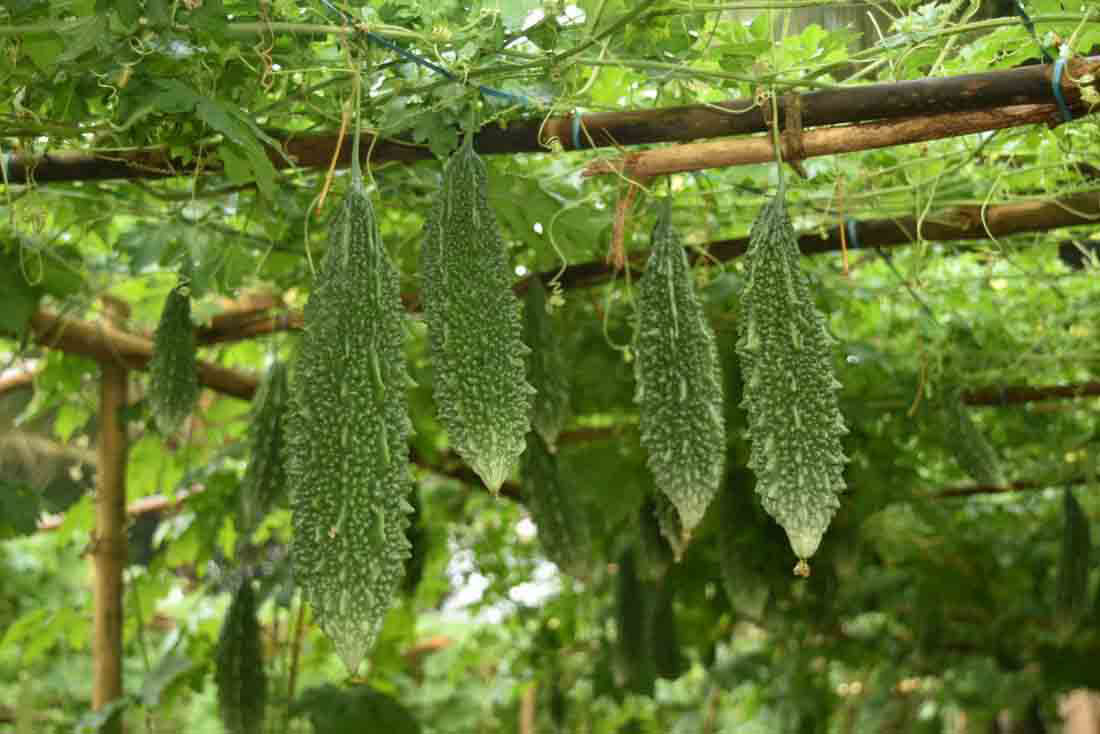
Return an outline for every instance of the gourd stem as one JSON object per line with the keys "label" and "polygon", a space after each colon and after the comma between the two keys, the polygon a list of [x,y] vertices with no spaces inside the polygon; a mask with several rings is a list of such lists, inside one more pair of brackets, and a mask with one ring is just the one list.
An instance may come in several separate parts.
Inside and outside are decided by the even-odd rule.
{"label": "gourd stem", "polygon": [[353,67],[353,88],[354,122],[355,128],[353,137],[352,156],[352,186],[362,186],[362,174],[360,160],[361,112],[361,73],[358,61],[355,61]]}
{"label": "gourd stem", "polygon": [[771,128],[773,145],[777,167],[778,187],[778,196],[782,198],[785,194],[785,178],[783,167],[782,148],[780,142],[780,137],[778,111],[778,103],[774,87],[771,92],[772,121]]}

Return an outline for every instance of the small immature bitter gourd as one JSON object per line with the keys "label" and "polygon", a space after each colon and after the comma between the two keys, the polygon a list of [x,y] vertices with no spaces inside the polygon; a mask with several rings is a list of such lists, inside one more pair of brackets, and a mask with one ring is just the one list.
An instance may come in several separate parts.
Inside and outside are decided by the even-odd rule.
{"label": "small immature bitter gourd", "polygon": [[519,303],[511,288],[511,270],[495,218],[487,201],[487,167],[473,149],[469,134],[445,166],[440,196],[427,221],[421,253],[422,296],[434,371],[434,394],[440,419],[452,445],[495,494],[517,465],[529,427],[533,390],[525,378],[525,359],[529,349],[522,343]]}
{"label": "small immature bitter gourd", "polygon": [[1004,478],[997,455],[995,451],[974,421],[962,400],[959,391],[953,389],[945,398],[944,408],[947,420],[949,444],[960,467],[974,480],[984,485],[1000,485],[1004,483]]}
{"label": "small immature bitter gourd", "polygon": [[552,454],[541,435],[532,430],[528,435],[521,465],[527,506],[538,529],[538,539],[547,557],[566,573],[581,579],[587,578],[592,551],[587,522],[582,510],[564,483],[560,474],[556,456]]}
{"label": "small immature bitter gourd", "polygon": [[285,452],[285,416],[288,405],[288,381],[287,368],[285,362],[276,362],[269,368],[254,397],[248,432],[249,459],[240,488],[241,497],[242,529],[247,534],[257,526],[276,499],[286,491],[287,483]]}
{"label": "small immature bitter gourd", "polygon": [[706,320],[696,293],[690,268],[678,235],[672,228],[667,200],[652,233],[652,250],[640,288],[636,342],[636,401],[639,405],[641,441],[648,453],[648,463],[658,486],[676,508],[682,529],[682,539],[686,539],[703,517],[723,478],[726,439],[723,412],[723,389],[714,334]]}
{"label": "small immature bitter gourd", "polygon": [[823,316],[812,302],[807,275],[801,270],[798,244],[781,191],[760,212],[751,229],[747,254],[748,278],[742,296],[738,346],[744,385],[743,407],[747,409],[751,449],[748,465],[757,476],[756,488],[768,513],[784,528],[799,563],[795,572],[805,576],[810,572],[805,560],[814,554],[839,504],[838,494],[846,489],[841,470],[846,460],[839,439],[847,431],[838,407],[836,392],[841,386],[834,376],[828,348],[832,340],[826,330]]}
{"label": "small immature bitter gourd", "polygon": [[198,379],[195,335],[191,317],[190,294],[187,277],[181,274],[180,281],[169,293],[165,300],[154,337],[153,354],[149,364],[150,382],[149,399],[158,429],[165,435],[174,433],[191,413],[197,401],[200,390]]}
{"label": "small immature bitter gourd", "polygon": [[570,407],[568,374],[560,347],[560,340],[556,338],[551,317],[547,310],[547,299],[546,290],[539,277],[535,276],[529,279],[524,306],[524,341],[530,350],[527,360],[528,380],[536,392],[533,403],[531,422],[533,430],[539,433],[552,452],[555,448],[556,440],[569,416]]}
{"label": "small immature bitter gourd", "polygon": [[1080,619],[1087,608],[1088,600],[1090,561],[1092,543],[1088,518],[1072,491],[1066,487],[1063,493],[1063,513],[1064,521],[1061,554],[1058,567],[1056,609],[1059,621],[1070,627]]}
{"label": "small immature bitter gourd", "polygon": [[411,488],[407,441],[413,430],[406,409],[406,390],[411,383],[404,355],[405,314],[399,298],[399,277],[384,248],[371,202],[364,187],[355,156],[351,183],[329,232],[328,248],[304,314],[305,326],[294,377],[293,404],[287,425],[288,469],[293,525],[292,561],[295,577],[313,606],[321,628],[331,639],[352,675],[375,639],[400,582],[409,548],[405,533],[411,508],[408,499]]}
{"label": "small immature bitter gourd", "polygon": [[215,682],[219,715],[227,732],[231,734],[260,734],[263,730],[267,694],[266,679],[255,597],[250,581],[245,577],[235,591],[221,628],[215,652]]}

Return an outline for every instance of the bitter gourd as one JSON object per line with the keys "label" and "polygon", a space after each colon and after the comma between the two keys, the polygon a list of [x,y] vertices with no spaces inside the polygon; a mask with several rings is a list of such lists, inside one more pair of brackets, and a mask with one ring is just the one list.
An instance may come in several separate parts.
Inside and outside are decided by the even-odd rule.
{"label": "bitter gourd", "polygon": [[515,469],[529,428],[533,389],[524,378],[528,348],[522,343],[519,303],[512,290],[508,257],[487,198],[487,167],[473,149],[470,135],[445,165],[440,196],[427,221],[421,252],[422,299],[434,372],[434,394],[440,420],[456,452],[464,458],[494,494]]}
{"label": "bitter gourd", "polygon": [[1088,519],[1072,491],[1066,488],[1063,495],[1063,512],[1064,520],[1061,555],[1058,568],[1056,608],[1060,619],[1064,624],[1071,625],[1083,615],[1088,603],[1088,588],[1091,548],[1091,538]]}
{"label": "bitter gourd", "polygon": [[767,512],[783,527],[799,563],[795,572],[809,574],[805,560],[814,554],[839,505],[838,494],[846,489],[841,469],[846,461],[839,438],[847,432],[835,395],[840,386],[833,373],[828,349],[832,340],[825,328],[824,318],[812,301],[807,275],[801,270],[798,242],[781,192],[763,207],[751,228],[747,253],[748,278],[742,295],[738,345],[744,384],[743,406],[747,409],[751,449],[748,465],[757,476],[756,489]]}
{"label": "bitter gourd", "polygon": [[406,409],[406,390],[411,383],[404,357],[405,314],[399,298],[399,276],[384,248],[372,206],[355,165],[351,183],[329,232],[328,248],[304,313],[304,330],[299,350],[287,428],[288,470],[293,526],[292,560],[295,576],[314,608],[319,622],[353,675],[373,643],[402,576],[409,545],[405,533],[411,508],[407,499],[411,488],[407,440],[413,430]]}
{"label": "bitter gourd", "polygon": [[654,691],[656,671],[649,638],[648,624],[651,599],[651,588],[639,577],[633,548],[627,548],[619,558],[617,566],[615,603],[616,631],[615,679],[618,686],[643,695],[652,696]]}
{"label": "bitter gourd", "polygon": [[673,680],[682,675],[685,669],[685,661],[679,642],[677,621],[673,604],[674,594],[670,579],[664,578],[658,587],[652,590],[652,596],[648,613],[648,639],[657,676],[664,679]]}
{"label": "bitter gourd", "polygon": [[402,590],[405,594],[410,596],[414,594],[423,576],[430,549],[430,536],[424,522],[422,503],[419,492],[414,488],[409,498],[412,510],[406,532],[406,536],[410,544],[410,555],[405,564],[405,572],[402,582]]}
{"label": "bitter gourd", "polygon": [[701,520],[722,479],[726,445],[722,385],[714,334],[705,318],[696,292],[692,274],[678,234],[672,229],[667,199],[652,232],[652,248],[640,289],[637,330],[635,339],[636,399],[640,410],[640,439],[648,454],[647,462],[659,488],[677,508],[685,539]]}
{"label": "bitter gourd", "polygon": [[149,400],[158,429],[165,435],[174,433],[191,413],[198,399],[200,388],[198,380],[195,335],[191,317],[190,293],[187,279],[184,275],[166,298],[154,336],[153,354],[149,364],[150,377]]}
{"label": "bitter gourd", "polygon": [[564,426],[570,411],[568,374],[560,347],[560,340],[555,337],[552,320],[547,310],[546,290],[539,277],[532,277],[529,282],[524,302],[524,340],[530,351],[527,361],[528,380],[536,392],[533,402],[531,422],[532,428],[540,434],[549,449],[553,451],[559,434]]}
{"label": "bitter gourd", "polygon": [[682,525],[678,511],[665,494],[659,492],[654,497],[654,511],[660,533],[665,539],[673,554],[674,562],[680,562],[688,544],[690,537]]}
{"label": "bitter gourd", "polygon": [[235,590],[221,628],[215,652],[215,682],[219,715],[227,732],[231,734],[259,734],[263,729],[267,693],[266,678],[255,597],[250,580],[244,579]]}
{"label": "bitter gourd", "polygon": [[648,579],[658,579],[664,576],[676,559],[672,548],[662,532],[657,516],[657,498],[660,493],[654,493],[646,497],[639,508],[639,571]]}
{"label": "bitter gourd", "polygon": [[985,485],[1003,485],[1004,477],[996,453],[973,420],[957,391],[951,391],[945,398],[944,408],[946,417],[948,442],[959,466],[975,481]]}
{"label": "bitter gourd", "polygon": [[288,403],[287,367],[284,362],[275,362],[269,369],[254,396],[248,432],[249,458],[240,489],[241,497],[242,527],[244,534],[251,532],[260,522],[275,500],[286,491],[287,483],[285,456],[285,414]]}
{"label": "bitter gourd", "polygon": [[521,464],[528,510],[538,529],[539,542],[548,559],[555,563],[562,571],[578,578],[586,578],[589,570],[588,565],[592,552],[586,519],[574,496],[565,485],[560,474],[556,457],[551,454],[541,435],[533,431],[527,437]]}

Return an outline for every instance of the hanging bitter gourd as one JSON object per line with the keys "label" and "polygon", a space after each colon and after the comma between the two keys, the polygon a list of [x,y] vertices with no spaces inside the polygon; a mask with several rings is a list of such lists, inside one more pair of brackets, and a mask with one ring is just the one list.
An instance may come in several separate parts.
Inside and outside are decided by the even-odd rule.
{"label": "hanging bitter gourd", "polygon": [[748,465],[757,476],[756,489],[767,512],[783,527],[798,561],[796,573],[809,574],[805,560],[814,554],[839,505],[838,494],[846,489],[841,469],[846,461],[839,438],[847,432],[836,400],[840,383],[834,377],[829,351],[830,339],[823,317],[812,301],[807,275],[801,270],[799,246],[781,192],[763,207],[751,229],[747,254],[748,276],[741,302],[738,349],[741,362],[751,450]]}
{"label": "hanging bitter gourd", "polygon": [[221,628],[215,652],[215,678],[218,712],[226,731],[232,734],[259,734],[263,729],[267,692],[266,679],[255,597],[250,580],[244,579],[235,590]]}
{"label": "hanging bitter gourd", "polygon": [[657,515],[657,498],[660,493],[653,493],[645,498],[639,508],[638,526],[639,530],[638,558],[639,572],[649,580],[658,579],[664,576],[670,567],[676,560],[675,553],[661,530]]}
{"label": "hanging bitter gourd", "polygon": [[158,429],[165,435],[174,433],[191,413],[197,401],[200,390],[198,379],[195,335],[191,317],[190,290],[187,275],[181,275],[179,283],[171,290],[166,298],[154,336],[153,354],[149,364],[150,377],[149,399]]}
{"label": "hanging bitter gourd", "polygon": [[487,170],[468,137],[446,164],[439,198],[428,219],[421,254],[422,298],[434,372],[434,395],[440,419],[456,452],[464,458],[494,494],[516,467],[529,426],[533,390],[524,377],[528,348],[522,343],[519,303],[511,288],[511,273],[505,248],[487,198]]}
{"label": "hanging bitter gourd", "polygon": [[363,185],[356,158],[349,187],[329,232],[328,248],[304,314],[304,329],[297,362],[287,427],[288,470],[293,526],[292,560],[295,576],[315,610],[319,623],[353,675],[374,641],[403,574],[403,565],[410,552],[405,532],[412,509],[407,500],[411,489],[407,441],[412,431],[405,400],[410,381],[404,355],[405,314],[399,298],[399,276],[383,246],[371,202]]}
{"label": "hanging bitter gourd", "polygon": [[651,252],[640,288],[638,324],[635,341],[636,401],[639,405],[641,441],[648,453],[647,462],[659,488],[677,509],[684,538],[688,537],[700,521],[722,481],[726,445],[722,385],[714,334],[705,318],[696,292],[692,274],[678,234],[672,229],[667,199],[653,230]]}
{"label": "hanging bitter gourd", "polygon": [[944,409],[948,429],[946,433],[949,445],[959,466],[975,481],[985,485],[997,486],[1004,484],[1004,477],[996,453],[973,420],[958,391],[953,389],[945,396]]}
{"label": "hanging bitter gourd", "polygon": [[532,430],[528,435],[521,465],[528,510],[538,529],[539,541],[547,557],[566,573],[578,578],[587,578],[592,551],[585,515],[561,477],[556,456],[552,455],[542,437]]}
{"label": "hanging bitter gourd", "polygon": [[674,562],[680,562],[682,558],[690,539],[689,534],[685,531],[676,508],[664,493],[659,492],[654,495],[654,512],[659,530],[673,553]]}
{"label": "hanging bitter gourd", "polygon": [[560,340],[556,338],[551,317],[547,310],[546,290],[538,276],[530,278],[525,298],[524,309],[524,341],[530,350],[527,361],[528,380],[536,392],[533,402],[531,421],[532,428],[539,433],[552,452],[555,448],[556,440],[569,415],[570,409],[568,376],[560,346]]}
{"label": "hanging bitter gourd", "polygon": [[248,432],[249,460],[240,486],[242,519],[241,526],[245,535],[257,526],[276,499],[286,491],[287,483],[285,456],[285,416],[288,405],[288,382],[286,365],[282,362],[275,362],[269,369],[254,396]]}
{"label": "hanging bitter gourd", "polygon": [[1063,514],[1064,520],[1061,555],[1058,568],[1056,608],[1060,622],[1071,627],[1085,613],[1088,602],[1088,588],[1091,548],[1092,544],[1088,519],[1072,491],[1066,488],[1063,495]]}

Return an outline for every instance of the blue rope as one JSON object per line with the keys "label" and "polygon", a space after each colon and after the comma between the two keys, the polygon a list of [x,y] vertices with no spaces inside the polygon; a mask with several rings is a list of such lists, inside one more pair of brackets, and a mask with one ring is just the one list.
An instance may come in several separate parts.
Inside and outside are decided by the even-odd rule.
{"label": "blue rope", "polygon": [[1063,96],[1061,85],[1061,79],[1064,69],[1066,61],[1064,58],[1059,58],[1054,64],[1051,80],[1053,94],[1062,117],[1065,122],[1069,122],[1073,120],[1073,116]]}
{"label": "blue rope", "polygon": [[861,249],[861,247],[857,232],[857,221],[851,218],[845,218],[845,229],[847,234],[848,246],[852,249]]}
{"label": "blue rope", "polygon": [[[374,32],[361,30],[351,16],[327,0],[321,0],[325,5],[340,16],[345,24],[355,29],[357,33],[364,33],[368,41],[376,43],[396,53],[409,61],[428,69],[454,82],[465,83],[460,77],[447,69],[425,58],[407,50],[386,38]],[[536,103],[527,97],[499,90],[482,85],[476,83],[475,88],[485,95],[507,100],[522,106],[535,107]]]}
{"label": "blue rope", "polygon": [[577,109],[573,114],[571,123],[572,131],[572,142],[573,150],[580,150],[582,146],[581,145],[580,135],[581,129],[581,121],[582,117]]}
{"label": "blue rope", "polygon": [[1050,64],[1053,60],[1050,54],[1040,41],[1037,34],[1034,23],[1025,10],[1022,0],[1016,0],[1014,4],[1014,11],[1035,42],[1041,53],[1045,62]]}
{"label": "blue rope", "polygon": [[[403,48],[382,36],[370,31],[364,32],[368,39],[391,50],[410,61],[437,73],[452,81],[462,82],[461,78],[449,70]],[[528,97],[503,91],[478,84],[474,87],[487,96],[505,99],[520,105],[534,107],[535,103]]]}

